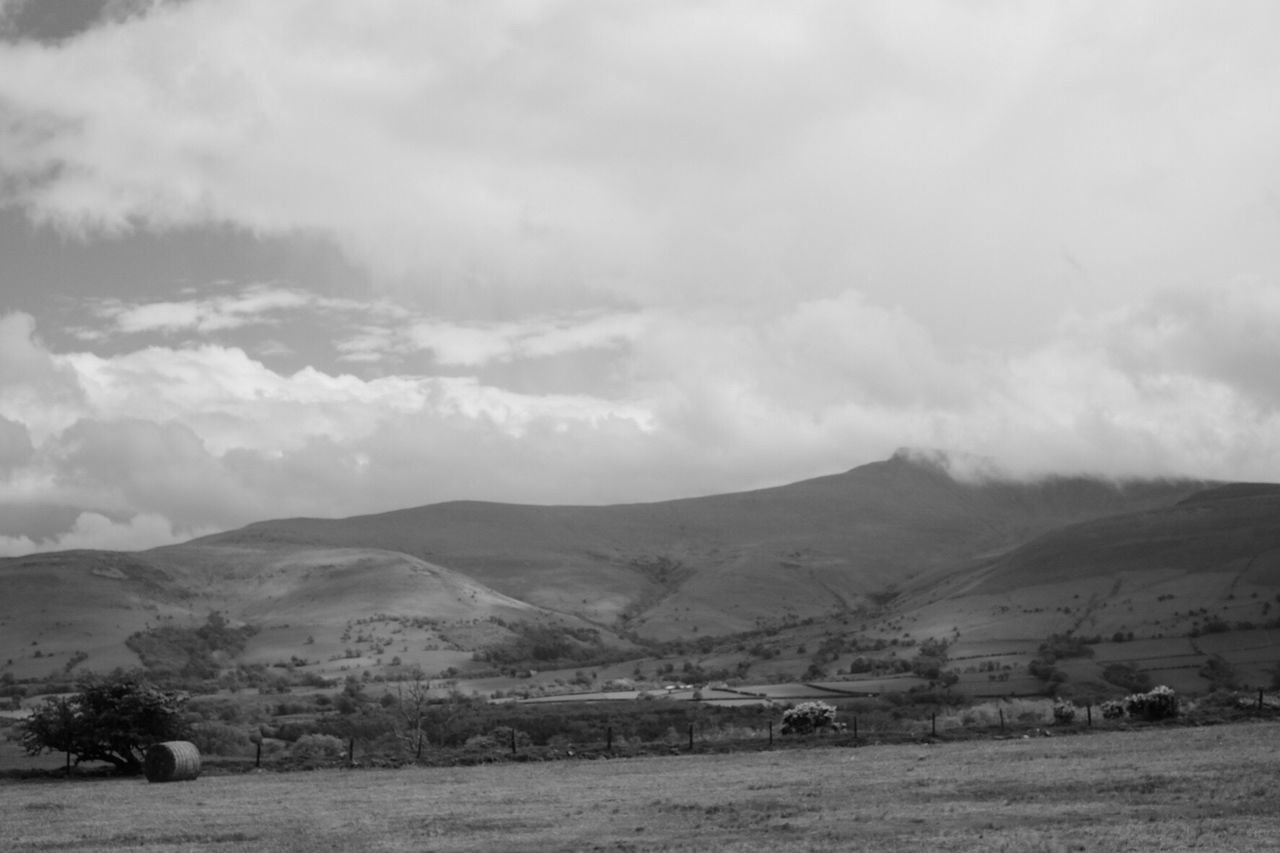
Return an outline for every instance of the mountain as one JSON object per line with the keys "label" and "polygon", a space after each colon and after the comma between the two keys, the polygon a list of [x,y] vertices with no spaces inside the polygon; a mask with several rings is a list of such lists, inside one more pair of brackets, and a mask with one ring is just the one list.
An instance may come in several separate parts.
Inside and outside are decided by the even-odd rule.
{"label": "mountain", "polygon": [[[1118,621],[1100,617],[1119,578],[1122,593],[1134,573],[1180,571],[1187,575],[1271,578],[1269,555],[1244,568],[1247,536],[1266,552],[1276,533],[1268,520],[1280,487],[1214,484],[1190,480],[1113,481],[1088,477],[1008,478],[980,466],[958,466],[944,454],[901,451],[892,458],[838,474],[756,491],[652,503],[603,506],[538,506],[456,501],[347,519],[281,519],[140,553],[69,552],[0,560],[0,642],[16,651],[12,672],[46,675],[83,650],[94,668],[137,662],[124,639],[144,627],[199,624],[212,609],[261,628],[250,644],[248,659],[271,664],[299,657],[334,670],[416,661],[430,672],[469,664],[473,650],[519,637],[521,622],[554,627],[582,643],[626,649],[629,640],[697,639],[777,625],[885,612],[868,630],[961,633],[975,637],[1042,636],[1065,621],[1100,630]],[[1048,601],[1060,596],[1077,605],[1082,591],[1093,610],[1050,617]],[[1191,559],[1191,553],[1224,557],[1211,565]]]}
{"label": "mountain", "polygon": [[[1051,530],[1003,554],[976,563],[922,589],[900,606],[911,609],[918,623],[938,631],[946,624],[970,640],[1017,636],[1014,626],[1022,613],[1028,624],[1021,636],[1042,637],[1053,631],[1110,637],[1119,632],[1159,640],[1182,636],[1191,641],[1189,648],[1219,645],[1191,634],[1223,634],[1243,626],[1260,626],[1275,619],[1280,605],[1280,485],[1236,483],[1202,489],[1168,506],[1110,516]],[[1270,650],[1256,662],[1280,663],[1280,647],[1269,637],[1243,641]]]}
{"label": "mountain", "polygon": [[607,506],[529,506],[474,502],[447,503],[347,519],[294,519],[265,522],[155,552],[169,562],[183,564],[194,547],[218,554],[226,549],[283,548],[382,548],[446,566],[513,598],[608,625],[617,622],[646,636],[663,639],[698,631],[719,634],[749,629],[763,621],[848,610],[873,595],[919,583],[981,557],[1002,553],[1045,532],[1076,522],[1172,504],[1206,486],[1194,481],[1115,482],[1079,477],[1056,477],[1033,482],[989,479],[968,481],[951,477],[942,458],[901,451],[891,459],[835,475],[757,491],[654,503]]}

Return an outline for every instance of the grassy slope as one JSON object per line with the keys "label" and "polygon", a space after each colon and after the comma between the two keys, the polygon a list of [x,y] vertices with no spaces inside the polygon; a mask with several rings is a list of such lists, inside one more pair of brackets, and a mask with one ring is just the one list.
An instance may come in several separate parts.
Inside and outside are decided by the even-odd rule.
{"label": "grassy slope", "polygon": [[[123,642],[133,632],[161,624],[198,626],[212,609],[264,629],[250,641],[248,661],[274,663],[298,654],[335,672],[347,662],[329,664],[329,659],[361,644],[341,639],[350,621],[376,616],[428,616],[438,627],[415,628],[384,622],[365,630],[389,641],[384,662],[396,656],[434,672],[470,660],[469,648],[504,638],[502,628],[472,624],[489,619],[575,622],[496,592],[458,573],[398,552],[373,549],[250,547],[212,550],[196,546],[131,554],[80,552],[33,556],[0,562],[7,606],[0,615],[0,645],[15,662],[5,669],[19,678],[42,677],[65,666],[76,650],[89,653],[82,666],[101,672],[139,662]],[[350,665],[371,665],[377,656],[352,660]]]}
{"label": "grassy slope", "polygon": [[[468,661],[470,649],[502,637],[485,619],[561,619],[541,607],[608,625],[621,615],[648,636],[692,638],[753,627],[763,617],[824,615],[862,602],[865,595],[897,584],[905,593],[886,618],[867,627],[882,636],[952,636],[983,654],[995,646],[1026,647],[1052,631],[1185,635],[1193,624],[1186,611],[1212,602],[1224,618],[1261,620],[1276,585],[1280,538],[1277,487],[1236,485],[1196,495],[1205,484],[1184,481],[1117,484],[1081,478],[1057,478],[1036,482],[956,482],[935,464],[903,455],[841,474],[747,493],[647,504],[594,507],[534,507],[469,502],[443,504],[342,520],[297,519],[267,522],[182,545],[135,554],[73,552],[0,561],[0,580],[6,592],[0,611],[0,642],[16,661],[9,671],[21,678],[57,671],[77,648],[91,653],[84,665],[99,670],[135,661],[122,642],[129,633],[164,619],[198,624],[212,608],[264,626],[251,645],[250,660],[274,663],[298,654],[338,671],[399,657],[433,672]],[[380,614],[424,616],[450,623],[447,630],[378,623],[366,631],[383,642],[358,648],[359,658],[333,663],[354,645],[342,635],[351,621]],[[852,630],[836,621],[789,636],[783,656],[754,670],[804,671],[803,643],[813,647],[827,630]]]}
{"label": "grassy slope", "polygon": [[1171,507],[1091,521],[1050,532],[1013,551],[915,593],[900,604],[911,616],[912,630],[924,635],[944,635],[957,630],[962,638],[957,654],[992,640],[1006,643],[1017,638],[1041,638],[1050,632],[1070,631],[1109,638],[1116,632],[1133,633],[1139,642],[1109,644],[1099,649],[1099,664],[1115,661],[1130,662],[1180,689],[1204,689],[1196,673],[1209,655],[1219,653],[1236,665],[1244,684],[1267,684],[1280,652],[1268,631],[1255,630],[1187,637],[1212,621],[1263,624],[1280,614],[1280,487],[1239,484],[1199,493]]}
{"label": "grassy slope", "polygon": [[286,545],[297,547],[374,547],[397,551],[450,567],[514,598],[605,622],[630,613],[632,627],[657,638],[747,630],[762,619],[823,614],[858,604],[868,593],[941,574],[977,557],[1007,550],[1038,534],[1077,521],[1175,503],[1204,484],[1159,482],[1121,485],[1080,478],[1058,478],[1035,483],[994,482],[966,483],[953,480],[939,466],[900,456],[841,474],[753,492],[647,504],[599,507],[521,506],[472,502],[450,503],[340,520],[296,519],[267,522],[197,541],[202,548]]}
{"label": "grassy slope", "polygon": [[63,669],[76,650],[90,654],[88,664],[101,671],[138,664],[136,656],[123,645],[126,637],[163,617],[187,614],[191,598],[190,593],[144,555],[94,551],[76,551],[51,554],[40,554],[0,561],[0,579],[4,603],[0,608],[0,649],[5,650],[0,664],[14,661],[4,669],[19,678],[41,677]]}
{"label": "grassy slope", "polygon": [[1271,848],[1279,834],[1280,754],[1274,746],[1280,725],[1242,724],[1207,728],[1173,728],[1072,737],[602,761],[389,771],[321,771],[305,774],[209,777],[160,787],[140,781],[10,783],[3,786],[6,850],[101,852],[145,844],[148,851],[274,850],[289,853],[348,850],[409,851],[535,850],[730,851],[977,851],[1184,850],[1252,851]]}

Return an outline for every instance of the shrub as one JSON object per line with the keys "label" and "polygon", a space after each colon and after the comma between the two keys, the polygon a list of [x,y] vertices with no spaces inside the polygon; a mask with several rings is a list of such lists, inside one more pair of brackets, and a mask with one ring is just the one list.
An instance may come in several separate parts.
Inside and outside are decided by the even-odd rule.
{"label": "shrub", "polygon": [[1102,703],[1100,707],[1102,715],[1104,719],[1118,719],[1123,717],[1125,713],[1125,703],[1118,700],[1109,700]]}
{"label": "shrub", "polygon": [[1152,688],[1149,676],[1124,663],[1113,663],[1107,665],[1104,669],[1102,676],[1104,680],[1119,687],[1135,692],[1144,692]]}
{"label": "shrub", "polygon": [[73,753],[77,762],[102,761],[111,763],[120,773],[134,775],[142,772],[142,757],[150,744],[168,740],[186,739],[189,731],[181,713],[188,696],[181,693],[165,691],[124,675],[105,678],[89,677],[81,683],[83,691],[71,697],[49,697],[22,725],[21,743],[30,755],[45,751]]}
{"label": "shrub", "polygon": [[298,738],[291,751],[292,755],[304,758],[340,758],[346,753],[346,744],[338,737],[330,734],[305,734]]}
{"label": "shrub", "polygon": [[1198,674],[1209,682],[1211,690],[1232,689],[1238,686],[1239,678],[1234,667],[1227,661],[1219,655],[1212,655],[1200,669]]}
{"label": "shrub", "polygon": [[1139,693],[1128,696],[1124,701],[1125,711],[1132,717],[1138,717],[1150,720],[1158,720],[1176,717],[1179,710],[1178,700],[1174,691],[1169,687],[1161,685],[1146,693]]}
{"label": "shrub", "polygon": [[1052,709],[1053,716],[1056,723],[1063,724],[1069,724],[1074,721],[1077,711],[1076,705],[1066,700],[1059,699],[1054,702]]}
{"label": "shrub", "polygon": [[242,729],[219,722],[199,722],[192,727],[191,739],[201,754],[209,755],[234,756],[245,754],[249,751],[250,743],[248,736]]}
{"label": "shrub", "polygon": [[820,701],[802,703],[783,712],[781,734],[807,734],[818,730],[831,728],[835,723],[836,707]]}
{"label": "shrub", "polygon": [[1051,634],[1039,647],[1039,656],[1043,659],[1053,662],[1060,659],[1082,657],[1093,657],[1094,653],[1086,638],[1076,636],[1069,632],[1060,634]]}
{"label": "shrub", "polygon": [[147,669],[157,673],[197,679],[211,679],[217,677],[226,658],[233,658],[242,653],[248,640],[258,630],[252,626],[232,628],[224,616],[216,611],[209,614],[205,625],[196,629],[168,626],[153,628],[130,635],[126,640],[126,645],[137,654]]}

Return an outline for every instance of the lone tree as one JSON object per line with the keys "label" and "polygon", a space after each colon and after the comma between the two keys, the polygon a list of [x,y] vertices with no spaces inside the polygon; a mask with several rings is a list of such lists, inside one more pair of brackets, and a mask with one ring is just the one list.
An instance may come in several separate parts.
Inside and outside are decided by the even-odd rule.
{"label": "lone tree", "polygon": [[822,730],[829,730],[835,727],[836,707],[820,701],[811,701],[802,703],[783,712],[782,734],[808,734]]}
{"label": "lone tree", "polygon": [[77,765],[88,760],[110,762],[120,774],[135,775],[142,772],[145,749],[153,743],[184,738],[189,734],[181,710],[187,699],[184,693],[161,690],[128,676],[104,678],[91,677],[80,683],[81,693],[48,699],[22,725],[21,743],[28,753],[34,755],[45,751],[70,753]]}

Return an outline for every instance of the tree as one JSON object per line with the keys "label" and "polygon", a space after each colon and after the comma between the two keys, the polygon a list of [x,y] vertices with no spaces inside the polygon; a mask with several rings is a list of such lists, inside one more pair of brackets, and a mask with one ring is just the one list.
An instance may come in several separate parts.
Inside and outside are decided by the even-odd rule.
{"label": "tree", "polygon": [[395,727],[396,734],[408,750],[412,751],[416,759],[420,760],[425,740],[425,733],[423,727],[429,704],[429,682],[424,677],[420,669],[414,673],[414,678],[406,690],[403,683],[397,685],[397,698],[396,709],[398,718]]}
{"label": "tree", "polygon": [[81,692],[72,696],[50,698],[22,724],[21,744],[32,755],[45,751],[70,753],[77,764],[88,761],[110,762],[122,774],[135,775],[141,772],[144,752],[152,743],[185,738],[189,733],[181,712],[188,696],[182,693],[162,690],[128,676],[90,678],[80,683]]}
{"label": "tree", "polygon": [[1216,653],[1210,657],[1200,669],[1198,674],[1209,682],[1211,689],[1233,689],[1239,686],[1239,678],[1233,665]]}
{"label": "tree", "polygon": [[944,639],[929,638],[923,641],[916,656],[911,662],[911,670],[920,677],[933,681],[938,680],[948,659],[948,642]]}
{"label": "tree", "polygon": [[833,727],[835,723],[836,707],[820,701],[811,701],[802,703],[783,712],[782,721],[782,734],[808,734],[816,731],[829,729]]}

